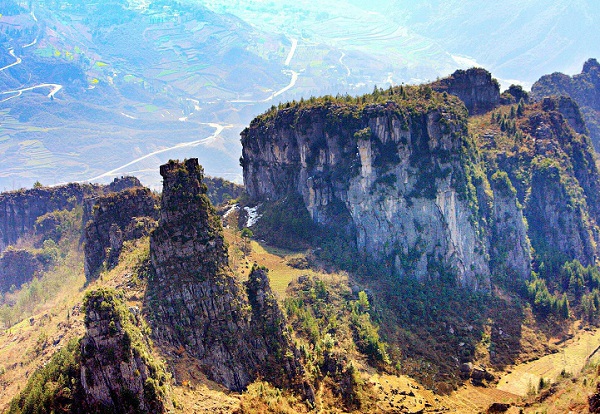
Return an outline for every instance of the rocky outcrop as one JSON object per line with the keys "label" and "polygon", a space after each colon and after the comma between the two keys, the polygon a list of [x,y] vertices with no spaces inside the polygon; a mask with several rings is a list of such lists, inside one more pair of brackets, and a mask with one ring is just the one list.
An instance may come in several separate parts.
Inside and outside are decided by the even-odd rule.
{"label": "rocky outcrop", "polygon": [[3,293],[9,291],[13,285],[18,289],[25,283],[31,281],[38,272],[42,270],[43,266],[35,254],[27,250],[9,248],[0,257],[0,292]]}
{"label": "rocky outcrop", "polygon": [[546,97],[541,100],[541,107],[545,112],[556,111],[560,113],[570,126],[576,133],[590,135],[579,107],[575,101],[568,97],[562,96],[557,97]]}
{"label": "rocky outcrop", "polygon": [[541,77],[538,81],[533,84],[531,94],[533,100],[540,101],[544,98],[550,96],[555,95],[571,97],[580,107],[593,143],[597,151],[600,150],[600,65],[596,59],[590,59],[584,63],[582,72],[572,77],[561,73],[555,73]]}
{"label": "rocky outcrop", "polygon": [[128,312],[122,299],[112,290],[98,290],[89,293],[84,301],[86,334],[81,341],[81,385],[84,400],[81,404],[86,407],[86,412],[151,413],[165,412],[165,396],[168,385],[164,367],[151,356],[148,342],[140,331],[142,322],[133,310]]}
{"label": "rocky outcrop", "polygon": [[82,184],[74,183],[53,187],[37,187],[32,189],[7,192],[0,194],[0,253],[8,246],[16,243],[19,238],[33,230],[37,219],[45,214],[58,210],[69,210],[84,203],[84,199],[96,197],[116,189],[123,189],[140,183],[135,177],[125,177],[120,179],[115,179],[110,185],[106,186],[91,184]]}
{"label": "rocky outcrop", "polygon": [[135,239],[149,234],[151,230],[155,227],[158,216],[158,200],[149,189],[142,187],[136,187],[92,199],[88,202],[93,204],[91,217],[87,222],[84,233],[85,273],[88,280],[92,279],[105,265],[108,270],[117,264],[124,241]]}
{"label": "rocky outcrop", "polygon": [[160,168],[163,179],[163,187],[159,225],[151,235],[150,256],[154,275],[150,276],[148,290],[150,316],[154,323],[153,333],[158,343],[164,346],[184,347],[198,362],[208,377],[232,390],[240,391],[259,376],[282,385],[300,383],[302,371],[293,346],[284,333],[284,320],[262,271],[253,273],[247,286],[250,303],[228,266],[228,257],[220,220],[206,195],[207,188],[202,181],[203,172],[196,158],[181,163],[172,161]]}
{"label": "rocky outcrop", "polygon": [[310,400],[314,400],[314,393],[311,387],[303,378],[304,370],[300,363],[300,354],[294,346],[291,338],[286,328],[285,317],[279,306],[270,286],[267,274],[267,269],[254,266],[245,284],[249,302],[252,312],[250,324],[251,328],[256,335],[264,341],[267,351],[267,362],[261,371],[261,377],[281,388],[295,389]]}
{"label": "rocky outcrop", "polygon": [[142,185],[138,178],[131,176],[122,176],[119,178],[115,178],[111,183],[106,186],[106,193],[115,192],[119,192],[131,188],[142,187]]}
{"label": "rocky outcrop", "polygon": [[485,113],[490,111],[500,104],[500,86],[497,80],[492,78],[491,74],[483,68],[472,68],[467,70],[458,70],[448,77],[435,82],[430,86],[435,90],[439,92],[446,92],[460,98],[464,103],[471,115],[476,115]]}
{"label": "rocky outcrop", "polygon": [[473,188],[468,185],[473,168],[472,147],[467,138],[466,113],[457,99],[423,89],[404,91],[408,96],[402,100],[392,97],[384,104],[362,105],[342,102],[313,106],[296,106],[268,113],[254,120],[242,134],[244,179],[246,190],[253,202],[276,201],[299,195],[314,222],[327,226],[345,216],[363,259],[371,259],[380,264],[381,270],[422,280],[448,275],[461,285],[476,289],[486,289],[490,284],[485,242],[478,229],[476,196]]}
{"label": "rocky outcrop", "polygon": [[45,187],[9,192],[0,194],[0,252],[8,246],[17,242],[20,237],[33,230],[37,219],[44,214],[57,210],[69,210],[82,203],[84,198],[96,195],[103,190],[100,186],[85,184],[68,184],[63,186],[51,187]]}

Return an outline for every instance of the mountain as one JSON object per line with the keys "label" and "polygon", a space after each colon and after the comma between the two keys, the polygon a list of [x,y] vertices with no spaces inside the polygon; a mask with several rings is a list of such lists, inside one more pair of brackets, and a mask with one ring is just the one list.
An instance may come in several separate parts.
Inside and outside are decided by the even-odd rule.
{"label": "mountain", "polygon": [[[39,222],[37,237],[25,228],[15,243],[27,251],[56,249],[52,267],[5,295],[0,317],[9,330],[0,343],[17,335],[29,358],[7,367],[2,377],[8,391],[1,400],[9,412],[50,411],[182,412],[220,410],[227,412],[309,412],[313,407],[344,412],[395,412],[400,405],[413,412],[473,412],[541,403],[516,397],[543,391],[547,380],[572,385],[566,366],[532,376],[535,389],[507,379],[511,370],[526,369],[522,362],[565,355],[594,335],[576,327],[599,324],[600,270],[595,266],[600,178],[583,118],[575,101],[565,97],[545,98],[538,102],[501,104],[498,82],[482,69],[470,69],[428,85],[376,89],[367,95],[313,98],[278,105],[256,118],[242,135],[245,196],[221,208],[222,219],[208,200],[209,191],[196,158],[162,165],[163,189],[158,207],[156,196],[131,178],[114,184],[115,191],[72,200],[71,210],[50,212],[74,223],[58,238],[48,216]],[[45,307],[56,297],[52,318],[30,302],[41,295],[41,286],[54,286],[71,293],[66,297],[54,289],[41,305]],[[54,275],[67,265],[69,256],[81,261],[74,280]],[[0,361],[14,359],[14,347],[0,347]],[[589,351],[568,369],[585,366]],[[21,192],[21,197],[38,195],[35,189]]]}
{"label": "mountain", "polygon": [[[69,180],[75,167],[101,181],[141,166],[161,176],[160,194],[128,176],[106,185],[77,183],[12,191],[0,195],[0,384],[0,407],[10,413],[43,412],[451,412],[546,411],[564,393],[571,411],[596,406],[597,396],[585,399],[598,380],[594,342],[600,340],[600,270],[596,262],[600,240],[600,176],[584,110],[594,103],[595,60],[588,60],[581,76],[550,75],[548,86],[528,93],[514,85],[501,95],[500,82],[483,68],[460,69],[446,77],[415,86],[395,85],[396,79],[437,73],[457,58],[431,38],[396,22],[386,3],[343,2],[346,8],[327,12],[313,3],[211,2],[210,9],[194,3],[120,1],[98,4],[59,1],[23,3],[3,0],[2,121],[6,176],[56,170],[57,181]],[[244,189],[222,179],[206,179],[198,158],[171,160],[152,170],[160,158],[198,148],[215,168],[243,168]],[[227,126],[244,124],[239,161],[235,144],[221,136]],[[277,98],[299,96],[311,89],[330,88],[333,94],[270,105]],[[181,141],[180,133],[199,133],[204,126],[217,130],[210,138]],[[138,146],[139,155],[115,154],[116,142]],[[392,62],[400,58],[407,69],[398,75]],[[353,97],[344,88],[373,91]],[[82,153],[60,149],[69,140]],[[241,20],[270,15],[252,26]],[[565,90],[563,94],[547,93],[557,84]],[[123,126],[140,141],[123,136]],[[448,3],[438,3],[449,19]],[[372,86],[382,78],[386,88]]]}
{"label": "mountain", "polygon": [[547,96],[558,95],[571,97],[578,104],[585,119],[586,126],[589,130],[589,134],[596,149],[600,148],[600,102],[599,98],[600,76],[600,66],[595,58],[586,61],[580,74],[571,77],[562,73],[556,72],[552,74],[544,76],[534,83],[531,94],[533,99],[540,100]]}

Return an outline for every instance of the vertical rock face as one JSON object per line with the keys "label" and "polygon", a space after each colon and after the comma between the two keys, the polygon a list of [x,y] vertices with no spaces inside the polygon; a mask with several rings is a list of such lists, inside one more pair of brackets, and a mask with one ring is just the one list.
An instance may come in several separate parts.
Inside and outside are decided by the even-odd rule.
{"label": "vertical rock face", "polygon": [[99,290],[89,293],[85,301],[86,315],[85,319],[86,333],[81,342],[81,384],[85,401],[83,402],[90,412],[147,413],[160,413],[165,411],[164,398],[164,389],[167,379],[163,368],[149,356],[148,347],[140,331],[140,321],[137,316],[125,309],[124,304],[113,291]]}
{"label": "vertical rock face", "polygon": [[124,241],[134,239],[148,234],[154,227],[158,216],[157,199],[148,188],[136,187],[99,197],[89,201],[94,206],[88,214],[91,215],[85,227],[84,238],[85,268],[86,278],[90,281],[105,264],[109,269],[117,264],[120,252]]}
{"label": "vertical rock face", "polygon": [[535,240],[534,246],[541,251],[546,251],[554,256],[562,255],[565,259],[576,258],[586,266],[594,263],[597,249],[597,241],[593,232],[594,227],[584,208],[577,202],[576,198],[584,199],[579,186],[568,188],[562,180],[558,165],[539,164],[534,166],[532,174],[531,193],[528,205],[528,221],[530,225],[532,239]]}
{"label": "vertical rock face", "polygon": [[118,189],[124,189],[139,184],[139,180],[131,176],[114,180],[109,186],[73,183],[61,186],[51,187],[44,187],[8,192],[0,194],[0,253],[8,246],[17,242],[20,237],[33,230],[37,219],[45,214],[58,210],[69,210],[83,203],[84,199],[101,195],[108,191],[114,191]]}
{"label": "vertical rock face", "polygon": [[247,192],[255,202],[280,200],[291,194],[300,194],[314,222],[325,224],[333,222],[340,216],[350,217],[359,251],[381,264],[391,272],[424,280],[450,274],[463,286],[485,289],[490,285],[485,243],[478,230],[476,217],[477,201],[470,202],[475,196],[468,184],[471,167],[464,109],[455,98],[434,94],[429,99],[430,106],[416,104],[410,100],[362,107],[349,104],[333,104],[314,107],[292,107],[258,118],[242,133],[244,180]]}
{"label": "vertical rock face", "polygon": [[521,207],[518,203],[516,191],[505,172],[497,172],[492,176],[491,185],[494,197],[493,209],[492,242],[491,255],[492,269],[495,274],[508,280],[525,280],[531,273],[531,247],[527,232]]}
{"label": "vertical rock face", "polygon": [[42,265],[33,253],[26,250],[20,250],[11,248],[5,251],[0,257],[0,292],[4,293],[10,289],[13,285],[18,289],[24,283],[31,281],[37,272],[42,269]]}
{"label": "vertical rock face", "polygon": [[100,186],[73,184],[69,184],[64,186],[35,188],[34,189],[9,192],[0,194],[0,251],[4,250],[7,246],[15,243],[23,235],[33,230],[36,220],[44,214],[57,210],[71,209],[82,202],[85,197],[97,194],[102,191]]}
{"label": "vertical rock face", "polygon": [[492,78],[490,73],[484,69],[478,68],[472,68],[467,70],[458,70],[448,77],[440,80],[432,84],[432,88],[439,92],[446,92],[460,98],[464,103],[471,115],[476,115],[488,112],[500,104],[500,87],[498,81]]}
{"label": "vertical rock face", "polygon": [[276,380],[271,373],[284,371],[283,377],[295,377],[301,373],[294,356],[289,360],[285,353],[273,353],[275,344],[279,344],[280,349],[293,349],[283,332],[283,317],[264,278],[257,277],[249,282],[248,291],[252,299],[251,304],[265,311],[262,315],[256,314],[228,266],[227,248],[223,239],[221,223],[206,195],[207,188],[202,181],[203,173],[196,158],[181,163],[172,161],[162,166],[163,188],[159,226],[152,234],[150,252],[154,273],[149,282],[149,305],[154,323],[154,335],[160,344],[186,348],[190,354],[198,359],[200,365],[209,378],[233,390],[242,390],[259,375]]}

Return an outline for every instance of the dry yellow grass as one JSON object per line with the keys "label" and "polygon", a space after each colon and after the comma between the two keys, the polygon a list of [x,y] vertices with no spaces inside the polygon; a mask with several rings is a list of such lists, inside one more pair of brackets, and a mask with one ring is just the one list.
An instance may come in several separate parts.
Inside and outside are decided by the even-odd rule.
{"label": "dry yellow grass", "polygon": [[244,242],[240,236],[238,231],[227,228],[225,231],[225,238],[229,244],[230,264],[235,273],[243,279],[246,279],[252,267],[253,263],[266,267],[269,271],[270,286],[280,301],[286,298],[286,290],[290,282],[303,275],[316,276],[325,281],[331,280],[332,281],[347,280],[347,276],[344,272],[336,273],[329,273],[321,272],[310,269],[298,269],[291,266],[288,263],[290,259],[304,256],[304,253],[300,253],[287,250],[262,245],[255,241],[251,241],[248,246],[250,251],[246,254],[243,253]]}
{"label": "dry yellow grass", "polygon": [[[513,368],[511,372],[503,377],[498,384],[498,389],[522,396],[526,395],[531,391],[537,392],[537,388],[541,377],[547,383],[556,382],[559,378],[562,371],[572,375],[578,375],[588,362],[588,358],[600,345],[600,331],[591,332],[581,331],[576,338],[571,340],[561,348],[559,352],[545,356],[533,361],[519,365]],[[598,358],[597,353],[594,358]]]}
{"label": "dry yellow grass", "polygon": [[69,340],[82,335],[84,331],[80,307],[85,279],[82,266],[83,256],[81,250],[72,250],[63,264],[50,272],[50,276],[58,278],[67,273],[76,272],[74,276],[69,276],[65,284],[56,296],[36,306],[35,312],[10,328],[0,332],[0,411],[6,410],[11,400],[25,385],[29,376],[38,368],[44,365],[56,351],[69,342]]}

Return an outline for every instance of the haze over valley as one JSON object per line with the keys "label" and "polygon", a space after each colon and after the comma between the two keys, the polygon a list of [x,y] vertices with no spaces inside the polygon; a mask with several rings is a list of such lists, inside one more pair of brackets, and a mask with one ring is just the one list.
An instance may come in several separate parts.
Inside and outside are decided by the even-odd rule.
{"label": "haze over valley", "polygon": [[[504,88],[516,81],[528,87],[542,75],[556,71],[576,73],[587,58],[598,55],[595,26],[598,18],[597,5],[590,1],[513,2],[503,5],[440,1],[425,6],[410,2],[311,1],[277,2],[247,1],[117,1],[96,4],[77,1],[22,1],[4,0],[0,6],[0,112],[0,151],[4,161],[0,176],[0,189],[27,188],[37,181],[50,185],[74,181],[107,182],[120,175],[134,174],[154,189],[161,184],[155,168],[170,158],[198,156],[208,174],[241,182],[239,134],[256,115],[279,102],[328,94],[357,94],[392,85],[423,83],[476,64],[484,67],[500,78]],[[585,16],[580,22],[571,16]]]}

